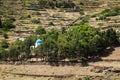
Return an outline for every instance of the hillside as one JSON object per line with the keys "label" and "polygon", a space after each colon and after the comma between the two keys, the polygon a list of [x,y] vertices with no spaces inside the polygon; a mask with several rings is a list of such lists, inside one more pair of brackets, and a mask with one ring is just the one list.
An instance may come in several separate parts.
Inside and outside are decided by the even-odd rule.
{"label": "hillside", "polygon": [[[93,80],[120,80],[120,50],[119,43],[118,45],[120,34],[120,0],[44,0],[43,2],[39,2],[43,0],[0,0],[0,60],[0,80],[58,80],[82,80],[81,78],[89,77]],[[45,43],[34,50],[29,50],[34,44],[36,39],[40,38],[43,39]],[[8,30],[1,27],[1,25],[6,26],[4,22],[7,24],[7,21],[10,22],[8,25],[14,26]],[[38,29],[42,30],[41,33],[37,32],[37,28]],[[27,39],[24,42],[18,40],[23,39]],[[1,45],[6,48],[5,49],[1,48]],[[13,53],[8,54],[10,50]],[[90,50],[90,54],[85,54],[83,53],[89,53]],[[86,55],[87,55],[88,60],[86,59]],[[1,54],[5,51],[5,54]],[[55,52],[58,55],[54,55]],[[5,58],[1,57],[1,56],[5,56]],[[80,45],[77,43],[81,43]],[[88,62],[86,65],[86,61]],[[25,53],[28,52],[29,54]],[[26,57],[27,54],[27,59]]]}
{"label": "hillside", "polygon": [[[7,39],[11,42],[16,39],[20,37],[24,37],[29,35],[35,32],[35,30],[40,24],[40,26],[44,26],[47,30],[48,29],[54,28],[61,29],[61,27],[66,27],[77,19],[82,16],[81,14],[80,16],[79,11],[84,10],[85,15],[94,15],[101,12],[101,11],[105,9],[114,7],[115,6],[120,3],[119,0],[111,0],[113,1],[105,0],[96,0],[92,1],[88,0],[87,1],[83,0],[75,0],[73,1],[76,5],[80,7],[77,12],[72,10],[73,9],[62,9],[58,8],[52,9],[42,9],[38,8],[36,9],[37,4],[38,4],[37,0],[32,1],[27,1],[18,0],[16,1],[12,0],[4,1],[1,0],[1,7],[0,12],[1,10],[1,16],[3,21],[7,19],[15,19],[14,23],[16,26],[16,28],[8,33],[9,35],[9,39]],[[95,27],[99,27],[100,24],[102,24],[102,26],[106,26],[114,24],[114,21],[116,21],[118,25],[119,23],[119,16],[114,16],[116,17],[111,17],[111,20],[109,21],[96,21],[96,18],[90,18],[89,23],[91,25]]]}

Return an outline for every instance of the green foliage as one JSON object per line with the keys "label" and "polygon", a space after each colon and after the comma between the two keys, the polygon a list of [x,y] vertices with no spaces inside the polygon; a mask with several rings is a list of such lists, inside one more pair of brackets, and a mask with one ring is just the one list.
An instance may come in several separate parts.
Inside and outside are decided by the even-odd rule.
{"label": "green foliage", "polygon": [[36,34],[40,35],[45,34],[46,34],[46,32],[45,28],[41,27],[43,26],[38,26],[38,28],[36,30]]}
{"label": "green foliage", "polygon": [[84,80],[91,80],[89,77],[85,77]]}
{"label": "green foliage", "polygon": [[35,24],[39,24],[40,23],[40,19],[38,19],[40,18],[36,19],[35,18],[30,21]]}
{"label": "green foliage", "polygon": [[0,60],[5,61],[7,60],[9,56],[8,51],[0,47]]}
{"label": "green foliage", "polygon": [[81,14],[79,15],[84,15],[85,14],[83,10],[82,9],[79,13]]}
{"label": "green foliage", "polygon": [[27,14],[29,15],[20,15],[20,19],[24,19],[31,18],[31,15]]}
{"label": "green foliage", "polygon": [[120,7],[118,6],[115,7],[110,9],[106,9],[101,12],[100,14],[93,15],[90,17],[97,17],[97,16],[99,17],[95,19],[97,20],[104,20],[108,21],[112,18],[109,17],[114,16],[116,16],[120,15]]}
{"label": "green foliage", "polygon": [[[116,44],[118,43],[117,39],[118,39],[117,35],[114,30],[108,30],[104,32],[99,32],[94,28],[93,28],[86,24],[82,25],[80,25],[72,27],[71,29],[63,34],[58,33],[56,30],[53,30],[47,33],[46,35],[42,36],[41,35],[41,39],[43,39],[43,44],[38,47],[35,51],[37,53],[43,57],[41,58],[43,58],[48,61],[55,61],[67,58],[70,59],[74,59],[76,58],[84,61],[85,60],[89,57],[99,55],[98,53],[106,48],[106,47],[111,45]],[[112,39],[113,38],[115,39]]]}
{"label": "green foliage", "polygon": [[12,22],[16,21],[15,17],[9,17],[8,21]]}
{"label": "green foliage", "polygon": [[0,46],[3,48],[8,48],[9,44],[7,40],[2,40]]}
{"label": "green foliage", "polygon": [[111,11],[110,9],[106,9],[102,11],[101,14],[103,14],[107,13]]}
{"label": "green foliage", "polygon": [[91,18],[97,17],[98,14],[94,14],[90,16],[93,17]]}
{"label": "green foliage", "polygon": [[56,7],[61,8],[72,8],[76,5],[72,2],[62,1],[58,1],[56,4]]}
{"label": "green foliage", "polygon": [[30,46],[34,45],[36,40],[37,40],[37,36],[31,35],[32,36],[28,36],[25,40],[26,41],[23,41],[21,46],[25,48],[21,48],[22,50],[21,51],[26,53],[25,57],[26,56],[27,59],[29,56],[31,51],[30,50]]}
{"label": "green foliage", "polygon": [[[18,40],[10,45],[9,50],[10,58],[12,61],[21,60],[19,61],[26,60],[29,58],[31,51],[30,50],[30,46],[34,45],[35,42],[37,38],[37,36],[32,35],[28,37],[24,40],[26,41],[22,41]],[[24,53],[24,54],[23,55],[23,53]]]}
{"label": "green foliage", "polygon": [[106,20],[107,17],[103,16],[101,16],[97,19],[100,20]]}
{"label": "green foliage", "polygon": [[50,25],[54,26],[54,23],[53,22],[49,22],[49,26]]}
{"label": "green foliage", "polygon": [[58,36],[59,35],[58,31],[54,30],[52,30],[45,35],[40,38],[44,41],[43,44],[40,45],[40,47],[37,47],[39,48],[35,50],[35,52],[39,52],[41,53],[37,53],[41,56],[43,57],[41,58],[43,58],[47,61],[57,61],[58,57],[57,52],[58,52],[58,48],[57,44]]}
{"label": "green foliage", "polygon": [[10,21],[6,20],[6,21],[2,23],[3,28],[8,29],[15,28],[16,26]]}
{"label": "green foliage", "polygon": [[8,10],[7,14],[10,15],[14,15],[14,11],[12,10]]}
{"label": "green foliage", "polygon": [[120,7],[118,6],[117,6],[112,9],[106,9],[101,12],[101,15],[102,13],[105,17],[114,16],[120,15]]}
{"label": "green foliage", "polygon": [[79,4],[83,6],[85,4],[83,2],[79,2],[81,3]]}
{"label": "green foliage", "polygon": [[119,44],[118,39],[118,37],[115,30],[112,29],[114,28],[111,28],[107,30],[104,32],[104,34],[103,38],[106,39],[106,43],[109,44],[107,46],[115,45],[116,43],[116,45]]}
{"label": "green foliage", "polygon": [[39,5],[43,5],[46,6],[47,4],[47,0],[38,0],[39,4]]}
{"label": "green foliage", "polygon": [[[116,33],[113,29],[109,29],[105,31],[101,32],[100,32],[96,29],[92,27],[87,24],[79,24],[79,25],[71,27],[70,29],[66,31],[66,30],[62,33],[54,29],[53,29],[50,31],[46,32],[44,28],[39,26],[38,29],[36,29],[37,34],[40,34],[41,36],[38,37],[33,35],[26,38],[25,41],[19,41],[19,40],[14,43],[10,45],[9,51],[11,61],[12,60],[22,60],[23,58],[18,57],[24,52],[25,53],[24,58],[25,59],[27,59],[29,58],[31,53],[30,46],[34,45],[35,41],[38,39],[44,40],[42,41],[44,42],[32,51],[34,54],[35,52],[35,57],[38,58],[40,58],[46,61],[57,61],[62,60],[67,58],[67,59],[71,60],[75,59],[83,61],[85,61],[90,57],[92,57],[102,55],[98,53],[103,50],[105,49],[109,46],[113,45],[117,45],[119,43],[118,41],[118,37]],[[89,80],[89,78],[86,78],[86,80]],[[43,33],[45,35],[42,35]]]}
{"label": "green foliage", "polygon": [[63,28],[62,26],[61,31],[62,34],[66,32],[66,30],[64,26]]}
{"label": "green foliage", "polygon": [[3,13],[4,12],[0,11],[0,15],[3,15]]}
{"label": "green foliage", "polygon": [[105,25],[103,24],[105,23],[98,23],[98,27],[99,25],[100,27]]}
{"label": "green foliage", "polygon": [[84,24],[89,22],[90,16],[88,15],[84,17],[83,17],[80,24]]}
{"label": "green foliage", "polygon": [[8,39],[8,35],[5,31],[3,34],[3,37],[6,39]]}
{"label": "green foliage", "polygon": [[19,49],[19,47],[14,45],[12,46],[10,46],[9,51],[9,59],[12,61],[17,61],[20,54]]}
{"label": "green foliage", "polygon": [[3,6],[3,2],[1,0],[0,2],[0,6]]}
{"label": "green foliage", "polygon": [[32,13],[34,15],[41,15],[41,13],[37,11]]}

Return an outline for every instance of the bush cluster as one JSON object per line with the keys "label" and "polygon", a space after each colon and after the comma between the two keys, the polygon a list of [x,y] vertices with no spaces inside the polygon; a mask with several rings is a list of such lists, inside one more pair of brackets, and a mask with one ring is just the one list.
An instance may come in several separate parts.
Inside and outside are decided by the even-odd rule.
{"label": "bush cluster", "polygon": [[15,28],[16,26],[10,21],[4,21],[2,24],[3,28],[8,29]]}
{"label": "bush cluster", "polygon": [[120,15],[120,7],[118,6],[116,7],[115,7],[112,9],[105,9],[105,10],[101,12],[104,16],[108,17],[111,16],[115,16]]}
{"label": "bush cluster", "polygon": [[118,44],[118,37],[116,33],[112,28],[105,31],[101,32],[94,28],[86,24],[82,24],[80,25],[79,25],[72,27],[68,30],[65,30],[64,28],[64,32],[60,32],[54,29],[43,34],[41,33],[44,33],[40,30],[44,30],[43,29],[42,27],[39,27],[38,31],[35,32],[41,32],[40,35],[41,36],[35,36],[35,35],[27,37],[25,40],[26,41],[21,41],[17,40],[17,41],[10,45],[9,50],[9,55],[7,59],[14,61],[19,60],[26,60],[29,58],[31,58],[31,53],[30,46],[34,45],[36,40],[38,39],[42,39],[43,41],[43,43],[41,45],[31,51],[36,55],[33,57],[40,58],[45,61],[59,61],[67,58],[67,59],[71,60],[75,59],[83,61],[88,59],[88,58],[97,56],[102,55],[99,53],[107,48],[107,47]]}
{"label": "bush cluster", "polygon": [[12,22],[11,20],[7,20],[3,22],[2,21],[0,18],[0,28],[5,31],[7,31],[12,28],[15,28],[16,27]]}

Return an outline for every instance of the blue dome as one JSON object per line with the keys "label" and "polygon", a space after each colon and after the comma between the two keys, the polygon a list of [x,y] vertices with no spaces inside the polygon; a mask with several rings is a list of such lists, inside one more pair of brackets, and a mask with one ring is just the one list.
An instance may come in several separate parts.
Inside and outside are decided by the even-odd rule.
{"label": "blue dome", "polygon": [[36,41],[37,44],[42,44],[43,41],[39,39],[37,40]]}

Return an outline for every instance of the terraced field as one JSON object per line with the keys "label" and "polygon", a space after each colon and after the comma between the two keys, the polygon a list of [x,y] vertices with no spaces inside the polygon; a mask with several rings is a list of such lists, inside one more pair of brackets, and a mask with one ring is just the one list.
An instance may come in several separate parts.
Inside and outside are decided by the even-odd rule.
{"label": "terraced field", "polygon": [[[41,9],[37,10],[33,8],[35,8],[35,5],[32,5],[37,3],[37,0],[32,1],[34,0],[29,1],[27,0],[23,1],[19,0],[15,1],[13,0],[7,1],[3,1],[3,5],[0,10],[1,11],[5,14],[1,15],[3,21],[7,18],[11,18],[11,17],[15,18],[15,22],[14,23],[16,26],[16,28],[8,33],[9,35],[9,39],[8,39],[10,43],[17,39],[17,38],[21,37],[25,37],[29,35],[34,33],[36,28],[39,26],[43,26],[48,30],[53,28],[60,29],[62,28],[60,27],[66,27],[77,19],[82,16],[81,14],[80,16],[79,11],[77,12],[71,11],[73,12],[68,12],[64,9],[57,9],[59,8],[53,9]],[[119,0],[110,0],[112,1],[106,0],[89,1],[81,0],[74,0],[74,3],[79,4],[77,3],[82,3],[85,5],[80,5],[80,8],[83,9],[84,9],[85,15],[95,15],[93,14],[99,13],[103,10],[107,8],[110,8],[115,6],[119,4],[120,3]],[[100,24],[103,24],[103,26],[107,26],[112,24],[115,23],[117,17],[117,22],[118,21],[120,16],[117,16],[115,17],[112,17],[111,21],[107,22],[108,21],[96,21],[96,18],[92,18],[89,20],[89,24],[92,26],[97,27],[102,27],[98,25]],[[34,21],[38,21],[38,23],[34,23]],[[3,39],[1,35],[0,36],[1,37],[0,39]],[[120,22],[116,23],[119,24],[119,23]],[[111,23],[112,22],[114,23]]]}
{"label": "terraced field", "polygon": [[[79,23],[81,20],[80,16],[81,17],[87,16],[87,15],[91,16],[95,14],[101,13],[102,10],[109,8],[115,7],[116,5],[119,6],[120,2],[119,0],[92,0],[94,1],[88,0],[90,1],[84,0],[75,0],[73,1],[77,4],[80,2],[84,3],[85,5],[80,6],[81,9],[84,9],[85,14],[84,15],[80,15],[80,14],[81,13],[72,11],[73,12],[69,12],[63,9],[56,8],[54,9],[38,9],[40,10],[29,9],[32,3],[37,3],[37,1],[35,0],[28,0],[24,1],[20,0],[15,1],[9,0],[0,0],[4,2],[4,6],[0,7],[0,11],[3,11],[4,15],[0,15],[2,20],[4,21],[4,20],[9,17],[13,17],[17,20],[13,23],[17,26],[16,27],[15,29],[11,29],[8,33],[9,38],[7,39],[9,43],[13,42],[19,38],[22,37],[26,37],[34,33],[35,33],[35,29],[39,26],[43,26],[48,30],[52,29],[54,28],[59,30],[63,27],[69,28],[69,24],[74,23],[72,22]],[[96,58],[95,60],[91,60],[88,65],[89,66],[81,66],[81,63],[75,63],[73,64],[69,63],[65,63],[59,64],[59,66],[53,63],[52,65],[50,64],[44,63],[30,64],[20,65],[0,64],[0,80],[78,80],[82,77],[90,76],[93,80],[120,80],[120,47],[116,47],[114,48],[110,48],[108,49],[109,53],[105,53],[108,54],[100,59]],[[106,21],[96,20],[97,17],[91,17],[88,22],[92,26],[98,28],[109,28],[110,25],[119,24],[120,24],[120,15],[116,16],[112,16],[110,21]],[[4,39],[3,35],[0,35],[0,40]],[[119,27],[115,28],[114,29],[119,32]],[[33,21],[38,21],[37,23]],[[25,5],[22,4],[25,3]],[[34,7],[34,5],[31,6]]]}

